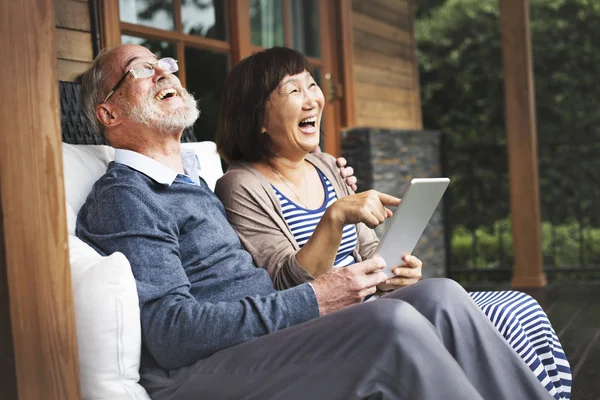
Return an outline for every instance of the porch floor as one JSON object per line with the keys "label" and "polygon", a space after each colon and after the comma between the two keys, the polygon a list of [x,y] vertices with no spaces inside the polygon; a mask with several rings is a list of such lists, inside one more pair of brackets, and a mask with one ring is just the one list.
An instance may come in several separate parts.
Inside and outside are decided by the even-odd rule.
{"label": "porch floor", "polygon": [[[571,367],[573,376],[572,400],[598,400],[600,396],[600,282],[550,282],[545,290],[527,292],[538,300],[547,313],[552,324],[561,341],[564,350]],[[469,287],[468,290],[486,290],[490,288]],[[503,290],[509,287],[495,287]]]}

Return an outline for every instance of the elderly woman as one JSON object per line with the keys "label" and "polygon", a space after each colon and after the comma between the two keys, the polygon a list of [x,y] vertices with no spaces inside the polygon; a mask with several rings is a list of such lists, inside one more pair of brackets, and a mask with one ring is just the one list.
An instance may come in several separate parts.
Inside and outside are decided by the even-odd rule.
{"label": "elderly woman", "polygon": [[[386,207],[400,204],[397,198],[373,191],[354,194],[338,175],[334,158],[326,154],[310,154],[319,144],[324,97],[311,72],[311,66],[301,54],[291,49],[275,47],[255,54],[242,61],[232,69],[225,84],[216,142],[220,154],[232,164],[217,184],[215,191],[226,207],[228,218],[257,265],[267,270],[277,288],[285,289],[313,279],[333,268],[342,267],[373,257],[378,241],[372,229],[392,214]],[[569,398],[571,382],[570,368],[558,339],[545,313],[534,299],[519,291],[469,293],[471,297],[527,364],[547,390],[556,398]],[[394,269],[395,276],[379,287],[382,291],[399,290],[420,280],[422,263],[415,257],[407,255],[404,260],[407,265]]]}

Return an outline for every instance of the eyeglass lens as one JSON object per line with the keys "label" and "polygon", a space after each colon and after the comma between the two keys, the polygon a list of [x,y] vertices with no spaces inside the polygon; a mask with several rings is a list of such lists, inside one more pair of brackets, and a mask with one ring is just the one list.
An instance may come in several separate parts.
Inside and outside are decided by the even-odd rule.
{"label": "eyeglass lens", "polygon": [[159,60],[155,63],[149,63],[140,68],[132,69],[133,74],[136,79],[149,77],[155,75],[153,64],[157,64],[158,67],[171,73],[178,72],[178,65],[176,61],[172,58],[164,58]]}
{"label": "eyeglass lens", "polygon": [[178,66],[177,61],[172,58],[169,57],[161,59],[158,62],[158,66],[163,69],[167,70],[170,72],[174,72],[178,71]]}

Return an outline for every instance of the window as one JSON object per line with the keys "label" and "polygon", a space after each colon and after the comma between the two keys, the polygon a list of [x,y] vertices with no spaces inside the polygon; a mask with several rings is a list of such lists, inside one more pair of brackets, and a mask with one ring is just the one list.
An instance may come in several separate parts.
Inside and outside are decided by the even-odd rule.
{"label": "window", "polygon": [[[105,46],[120,43],[134,43],[143,45],[161,57],[170,56],[178,59],[180,69],[178,75],[182,83],[199,101],[201,115],[194,127],[194,134],[197,140],[214,140],[221,92],[227,74],[232,65],[253,52],[274,46],[286,46],[296,49],[307,56],[314,67],[317,81],[320,85],[327,84],[322,78],[331,76],[329,69],[332,56],[325,50],[333,47],[324,40],[329,37],[326,24],[329,7],[316,0],[101,0],[100,4],[103,26],[103,40]],[[324,121],[331,123],[337,119],[326,108]],[[338,136],[338,130],[329,124],[330,134]],[[329,88],[322,86],[323,92],[327,95]],[[327,148],[331,152],[336,153],[336,148]]]}

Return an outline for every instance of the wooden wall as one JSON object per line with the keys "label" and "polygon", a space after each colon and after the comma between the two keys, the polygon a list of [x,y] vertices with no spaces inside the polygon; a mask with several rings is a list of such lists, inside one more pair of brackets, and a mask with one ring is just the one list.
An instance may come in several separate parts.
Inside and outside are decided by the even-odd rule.
{"label": "wooden wall", "polygon": [[352,0],[352,26],[354,59],[353,63],[356,125],[361,126],[403,129],[422,129],[421,109],[413,27],[414,17],[412,3],[416,0]]}
{"label": "wooden wall", "polygon": [[56,39],[57,53],[57,65],[58,79],[64,81],[75,81],[78,76],[84,72],[93,58],[93,53],[89,5],[87,0],[54,0],[55,12]]}
{"label": "wooden wall", "polygon": [[2,32],[0,39],[3,59],[9,63],[0,76],[0,87],[8,88],[18,86],[18,90],[11,91],[10,101],[5,101],[0,108],[0,184],[0,300],[0,336],[2,355],[1,359],[0,400],[80,400],[76,333],[70,274],[64,188],[56,65],[55,13],[52,0],[0,1],[0,14],[2,18]]}

